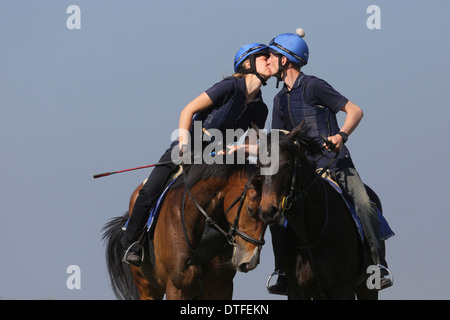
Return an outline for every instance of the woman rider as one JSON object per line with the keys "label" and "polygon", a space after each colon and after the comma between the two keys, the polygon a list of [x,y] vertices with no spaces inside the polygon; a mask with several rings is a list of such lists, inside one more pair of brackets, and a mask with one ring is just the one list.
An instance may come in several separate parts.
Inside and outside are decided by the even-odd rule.
{"label": "woman rider", "polygon": [[[178,145],[182,151],[183,146],[188,144],[189,138],[187,132],[193,135],[193,121],[201,121],[203,129],[219,129],[225,137],[225,129],[240,129],[247,130],[253,122],[263,128],[269,111],[262,99],[261,90],[261,85],[265,85],[271,74],[267,61],[269,55],[267,46],[259,43],[251,43],[240,48],[236,54],[234,61],[234,68],[235,74],[220,81],[191,101],[181,112],[179,124],[179,140],[173,142],[160,159],[159,162],[171,161],[172,149]],[[142,258],[142,252],[138,240],[149,217],[149,213],[163,188],[168,177],[177,165],[171,163],[170,164],[158,166],[154,168],[145,184],[140,191],[135,204],[123,238],[124,248],[128,248],[125,253],[124,262],[137,266],[141,266]]]}

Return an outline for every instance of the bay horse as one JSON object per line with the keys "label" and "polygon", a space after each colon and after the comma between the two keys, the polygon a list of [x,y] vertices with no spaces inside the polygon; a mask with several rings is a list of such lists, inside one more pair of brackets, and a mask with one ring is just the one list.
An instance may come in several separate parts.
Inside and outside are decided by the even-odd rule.
{"label": "bay horse", "polygon": [[[107,265],[114,294],[120,299],[163,299],[165,294],[166,300],[203,299],[232,299],[233,281],[236,271],[247,272],[258,265],[266,225],[258,216],[258,206],[260,198],[258,180],[254,178],[258,172],[255,165],[246,164],[198,164],[184,165],[182,175],[170,188],[161,207],[152,237],[147,231],[142,244],[145,252],[142,267],[136,267],[122,262],[124,251],[121,240],[124,233],[121,229],[130,215],[142,184],[137,187],[130,198],[129,210],[124,216],[115,218],[105,225],[103,237],[106,243]],[[212,225],[216,235],[213,240],[202,242],[202,236],[206,228],[207,222]],[[222,238],[218,241],[219,245],[204,257],[196,258],[199,246],[210,249],[218,239],[217,233]]]}
{"label": "bay horse", "polygon": [[[328,182],[324,181],[306,157],[305,151],[313,151],[312,143],[308,143],[305,129],[302,123],[289,133],[279,132],[279,141],[271,142],[271,133],[267,134],[267,153],[272,143],[278,143],[279,151],[279,169],[276,174],[261,176],[262,190],[259,210],[261,218],[268,224],[278,223],[283,215],[287,221],[282,254],[288,288],[288,299],[356,299],[378,299],[378,291],[369,289],[366,283],[367,276],[366,271],[371,263],[367,253],[368,249],[363,245],[354,222],[347,206],[342,198]],[[372,190],[368,188],[369,194],[381,211],[381,203]]]}

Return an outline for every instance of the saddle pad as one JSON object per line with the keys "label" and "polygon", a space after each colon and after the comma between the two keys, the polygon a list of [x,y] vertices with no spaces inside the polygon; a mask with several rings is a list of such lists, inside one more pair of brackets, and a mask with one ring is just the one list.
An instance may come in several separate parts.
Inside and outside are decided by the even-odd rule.
{"label": "saddle pad", "polygon": [[[169,189],[174,182],[178,179],[180,175],[177,175],[166,187],[159,197],[156,203],[152,208],[150,212],[149,218],[146,224],[147,232],[150,232],[151,237],[154,230],[154,226],[156,225],[157,218],[164,199]],[[125,224],[121,229],[125,231],[129,222],[130,218],[129,218]],[[147,178],[143,183],[144,185],[147,181]]]}
{"label": "saddle pad", "polygon": [[156,203],[152,208],[150,212],[150,215],[146,225],[147,231],[148,232],[149,232],[150,237],[152,237],[155,225],[163,202],[168,191],[172,185],[179,178],[179,174],[169,183],[159,197]]}
{"label": "saddle pad", "polygon": [[[356,215],[356,211],[352,202],[347,198],[342,190],[338,184],[332,180],[325,178],[321,178],[328,182],[336,191],[341,196],[348,208],[351,214],[356,226],[362,242],[364,243],[365,235],[360,220]],[[380,236],[382,240],[386,240],[391,237],[395,235],[395,234],[390,227],[387,221],[377,207],[378,218],[380,223]]]}

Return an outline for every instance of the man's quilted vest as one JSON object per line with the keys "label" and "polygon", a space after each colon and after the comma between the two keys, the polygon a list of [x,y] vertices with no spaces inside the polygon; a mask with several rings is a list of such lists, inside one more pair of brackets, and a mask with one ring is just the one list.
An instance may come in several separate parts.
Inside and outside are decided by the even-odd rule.
{"label": "man's quilted vest", "polygon": [[304,120],[306,125],[309,127],[308,133],[308,137],[316,141],[320,148],[323,144],[323,140],[320,138],[322,134],[327,137],[337,134],[339,131],[336,115],[327,108],[319,105],[310,105],[305,99],[305,91],[306,85],[313,76],[303,75],[300,80],[300,84],[291,91],[284,94],[280,97],[279,105],[283,116],[286,129],[290,131]]}

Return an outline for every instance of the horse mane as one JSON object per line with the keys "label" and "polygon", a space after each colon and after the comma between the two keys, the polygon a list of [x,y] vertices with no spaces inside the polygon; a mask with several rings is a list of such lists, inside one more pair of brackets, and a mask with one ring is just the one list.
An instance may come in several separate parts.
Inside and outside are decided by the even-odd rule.
{"label": "horse mane", "polygon": [[[186,186],[191,187],[203,179],[207,179],[211,177],[216,177],[225,180],[235,173],[241,171],[248,177],[256,174],[259,170],[255,164],[249,163],[247,159],[244,163],[237,163],[237,157],[234,158],[234,163],[228,165],[225,156],[222,160],[223,164],[216,164],[218,163],[208,164],[204,163],[198,164],[191,164],[183,165],[185,179],[179,179],[174,183],[173,188],[182,187]],[[309,127],[305,126],[300,127],[296,127],[293,131],[289,132],[282,130],[279,133],[279,143],[280,149],[286,150],[288,153],[293,154],[299,153],[305,155],[305,153],[314,154],[320,153],[322,149],[317,146],[317,142],[308,136]],[[295,135],[295,139],[291,138]]]}
{"label": "horse mane", "polygon": [[309,154],[314,155],[321,153],[322,149],[318,145],[315,140],[308,136],[309,128],[308,126],[301,126],[295,128],[291,132],[283,130],[279,130],[279,144],[280,148],[286,150],[288,153],[293,154],[300,152]]}
{"label": "horse mane", "polygon": [[224,180],[228,178],[233,174],[237,172],[241,171],[248,177],[254,174],[256,174],[257,170],[256,165],[252,164],[247,161],[243,164],[241,163],[227,164],[224,158],[223,164],[216,164],[218,163],[208,164],[204,163],[198,164],[191,164],[183,165],[185,179],[179,179],[174,183],[173,188],[186,186],[191,187],[197,183],[201,180],[210,178],[211,177],[216,177]]}

